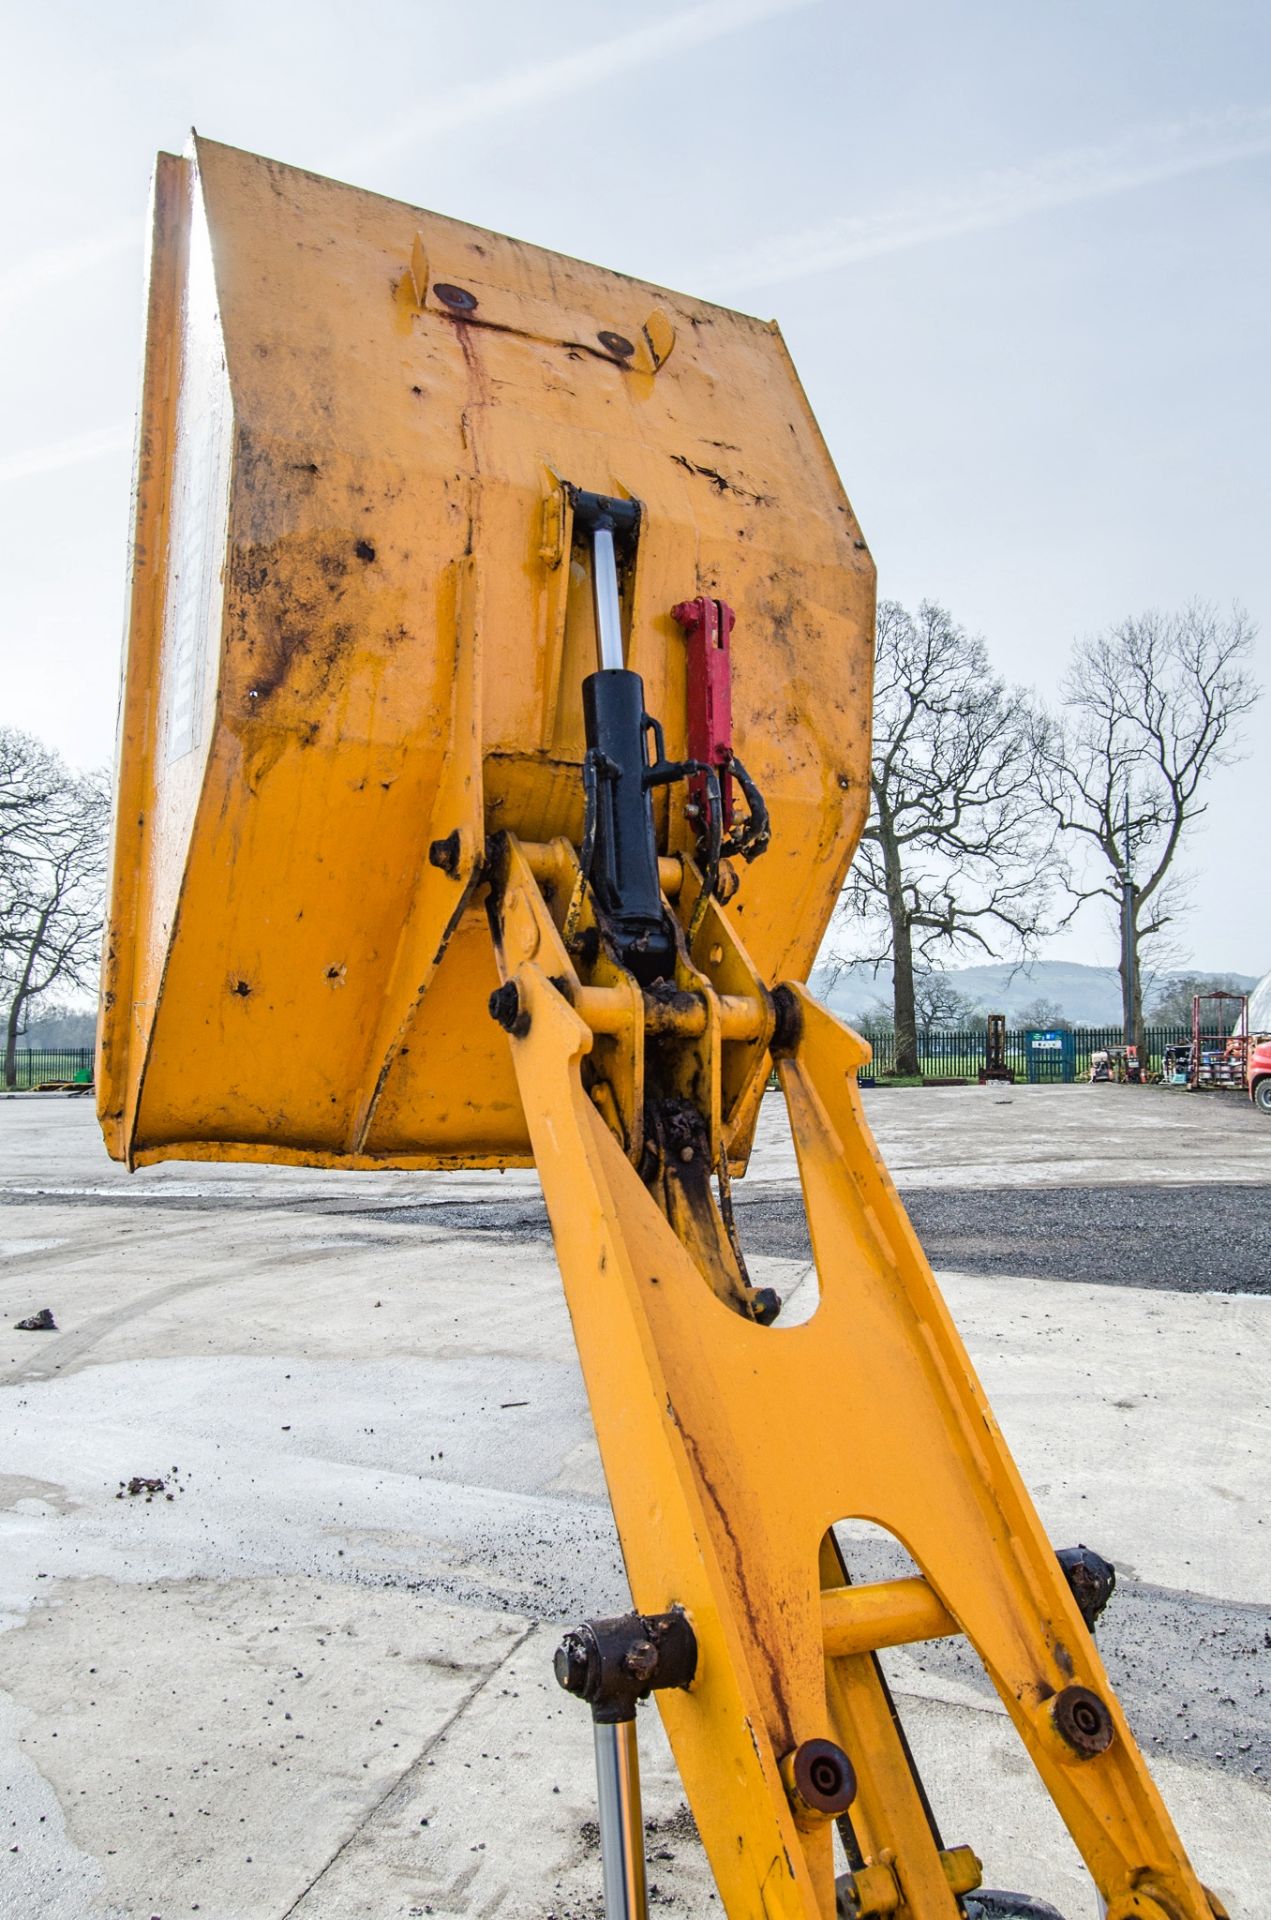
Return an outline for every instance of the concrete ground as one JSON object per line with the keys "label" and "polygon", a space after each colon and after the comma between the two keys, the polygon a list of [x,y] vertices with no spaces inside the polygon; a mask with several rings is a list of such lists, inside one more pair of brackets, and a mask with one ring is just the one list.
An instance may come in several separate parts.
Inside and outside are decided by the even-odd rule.
{"label": "concrete ground", "polygon": [[[564,1920],[600,1912],[589,1719],[551,1680],[560,1624],[626,1605],[623,1575],[534,1177],[366,1175],[168,1165],[129,1177],[106,1161],[86,1101],[25,1097],[0,1101],[0,1617],[0,1915],[68,1920],[286,1920],[489,1915]],[[1099,1633],[1106,1660],[1201,1874],[1244,1920],[1271,1916],[1271,1558],[1267,1527],[1271,1126],[1232,1097],[1082,1087],[881,1091],[868,1095],[869,1115],[934,1257],[970,1349],[1056,1544],[1085,1540],[1117,1561],[1121,1585]],[[1095,1915],[1091,1886],[978,1669],[949,1643],[886,1657],[903,1715],[949,1841],[974,1844],[991,1881],[1045,1895],[1070,1920]],[[815,1303],[780,1100],[768,1100],[752,1174],[737,1193],[753,1271],[801,1318]],[[643,1709],[641,1735],[654,1905],[684,1916],[719,1909],[653,1710]],[[862,1577],[896,1564],[895,1545],[853,1527],[843,1543]],[[57,1334],[12,1331],[15,1320],[49,1305]],[[165,1484],[130,1494],[133,1476]]]}

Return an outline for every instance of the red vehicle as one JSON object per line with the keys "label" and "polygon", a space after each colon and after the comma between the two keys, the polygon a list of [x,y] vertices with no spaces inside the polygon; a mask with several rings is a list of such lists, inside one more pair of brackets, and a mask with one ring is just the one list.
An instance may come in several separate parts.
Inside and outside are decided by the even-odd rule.
{"label": "red vehicle", "polygon": [[1248,1085],[1250,1097],[1256,1106],[1263,1112],[1271,1116],[1271,1040],[1264,1040],[1255,1045],[1250,1052],[1248,1063]]}

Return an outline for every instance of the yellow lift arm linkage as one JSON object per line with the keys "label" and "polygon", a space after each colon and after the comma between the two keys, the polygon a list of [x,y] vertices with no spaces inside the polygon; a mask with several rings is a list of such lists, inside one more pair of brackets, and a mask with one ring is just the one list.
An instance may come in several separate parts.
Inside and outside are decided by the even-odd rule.
{"label": "yellow lift arm linkage", "polygon": [[[131,1166],[172,1156],[364,1167],[537,1166],[542,1182],[637,1613],[568,1635],[557,1674],[596,1716],[609,1914],[639,1912],[642,1897],[634,1702],[654,1690],[729,1920],[970,1916],[981,1870],[972,1845],[941,1840],[877,1659],[878,1649],[960,1633],[978,1653],[1114,1920],[1211,1920],[1222,1909],[1197,1881],[1103,1671],[1075,1578],[1048,1542],[863,1118],[855,1077],[869,1050],[802,988],[866,814],[874,574],[865,546],[774,327],[201,140],[157,172],[114,858],[98,1084],[106,1143]],[[774,1295],[749,1283],[730,1204],[774,1064],[789,1109],[821,1294],[809,1321],[783,1327]],[[912,1555],[919,1577],[852,1586],[832,1528],[854,1517],[885,1527]]]}

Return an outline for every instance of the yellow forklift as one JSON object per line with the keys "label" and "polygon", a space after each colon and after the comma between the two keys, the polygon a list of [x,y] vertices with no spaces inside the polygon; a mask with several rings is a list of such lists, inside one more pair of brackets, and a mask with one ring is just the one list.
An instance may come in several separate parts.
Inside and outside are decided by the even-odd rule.
{"label": "yellow forklift", "polygon": [[[1212,1920],[1222,1909],[1197,1881],[1110,1686],[1090,1630],[1114,1576],[1097,1556],[1048,1541],[863,1118],[856,1077],[870,1050],[804,990],[867,812],[875,581],[872,560],[775,326],[200,139],[156,170],[114,858],[97,1083],[108,1149],[132,1167],[173,1157],[365,1168],[536,1167],[543,1186],[635,1607],[629,1616],[583,1623],[561,1643],[556,1674],[594,1713],[609,1920],[645,1910],[634,1715],[654,1693],[729,1920],[1054,1914],[1042,1898],[986,1893],[972,1833],[945,1839],[917,1774],[878,1650],[954,1634],[973,1646],[1088,1866],[1109,1920]],[[810,1321],[783,1327],[777,1295],[750,1282],[731,1204],[774,1065],[789,1112],[821,1291]],[[886,1528],[917,1563],[915,1577],[853,1585],[833,1528],[851,1517]]]}

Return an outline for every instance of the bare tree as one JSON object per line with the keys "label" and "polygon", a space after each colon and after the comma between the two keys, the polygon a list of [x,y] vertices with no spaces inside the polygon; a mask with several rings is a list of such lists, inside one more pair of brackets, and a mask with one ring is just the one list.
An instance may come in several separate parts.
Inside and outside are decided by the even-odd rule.
{"label": "bare tree", "polygon": [[979,1001],[957,989],[947,975],[938,972],[916,971],[914,982],[915,1013],[917,1030],[921,1033],[968,1030],[983,1022],[983,1012]]}
{"label": "bare tree", "polygon": [[836,930],[837,941],[878,967],[891,963],[898,1074],[918,1072],[915,978],[937,954],[976,948],[992,956],[1005,943],[1023,954],[1040,932],[1050,884],[1052,830],[1037,792],[1031,748],[1033,728],[1026,698],[991,671],[983,641],[967,634],[942,607],[924,601],[915,617],[894,601],[879,605],[870,816],[847,884]]}
{"label": "bare tree", "polygon": [[1061,1005],[1045,996],[1040,996],[1016,1012],[1011,1024],[1015,1030],[1064,1031],[1071,1030],[1073,1022],[1065,1016]]}
{"label": "bare tree", "polygon": [[894,1013],[890,1002],[876,996],[852,1016],[851,1024],[864,1038],[872,1040],[888,1037],[894,1032]]}
{"label": "bare tree", "polygon": [[1142,1045],[1144,988],[1141,943],[1160,940],[1177,914],[1185,886],[1173,865],[1189,826],[1206,811],[1200,792],[1211,769],[1240,757],[1239,722],[1260,696],[1246,665],[1256,630],[1241,608],[1221,616],[1213,607],[1196,603],[1178,614],[1148,612],[1076,646],[1062,689],[1064,714],[1039,718],[1034,737],[1040,779],[1052,817],[1071,851],[1069,886],[1077,906],[1090,899],[1107,901],[1119,920],[1124,1034]]}
{"label": "bare tree", "polygon": [[55,754],[25,734],[0,728],[0,1019],[3,1023],[3,1081],[10,1088],[17,1083],[16,1049],[29,1013],[52,988],[87,988],[96,972],[101,929],[108,804],[102,777],[74,775]]}
{"label": "bare tree", "polygon": [[56,755],[31,736],[14,728],[0,728],[0,874],[6,873],[21,844],[54,807],[67,778],[67,770]]}
{"label": "bare tree", "polygon": [[1247,991],[1238,977],[1230,974],[1215,974],[1188,972],[1171,976],[1160,983],[1154,1001],[1148,1006],[1146,1018],[1150,1026],[1191,1028],[1193,1016],[1193,1000],[1195,995],[1220,992],[1238,995]]}
{"label": "bare tree", "polygon": [[[984,1026],[984,1012],[978,1001],[956,989],[946,974],[915,969],[914,978],[915,1025],[919,1035],[940,1031],[964,1031]],[[863,1035],[890,1035],[894,1030],[894,1009],[891,1002],[880,997],[867,1003],[855,1017],[853,1023]]]}

